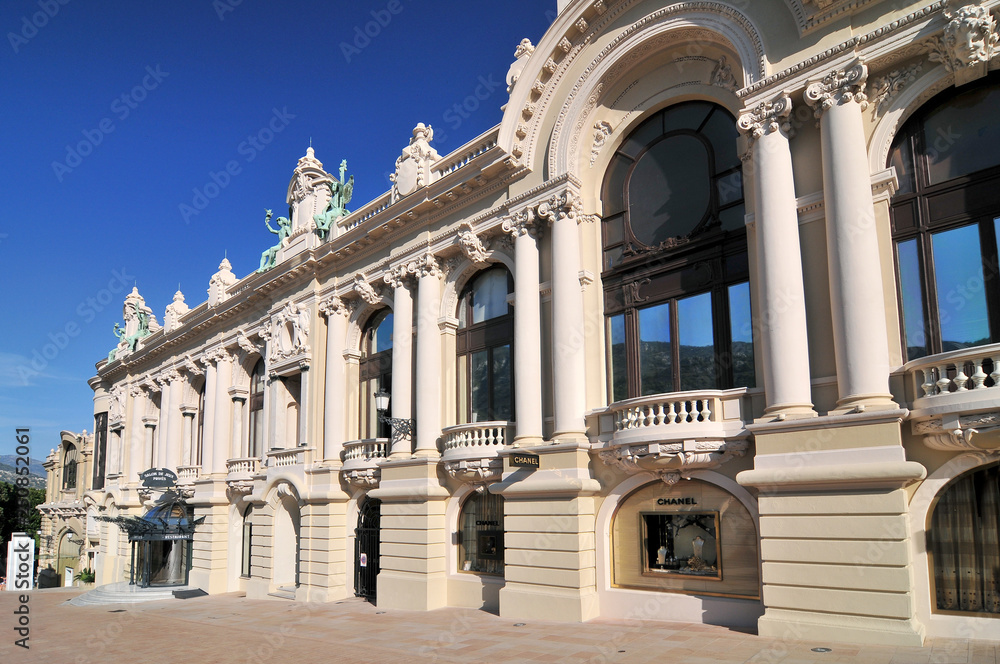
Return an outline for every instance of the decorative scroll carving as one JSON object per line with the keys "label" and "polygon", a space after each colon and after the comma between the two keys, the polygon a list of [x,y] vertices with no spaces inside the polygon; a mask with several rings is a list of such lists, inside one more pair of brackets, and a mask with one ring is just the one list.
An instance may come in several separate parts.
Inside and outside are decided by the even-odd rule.
{"label": "decorative scroll carving", "polygon": [[444,463],[445,471],[454,479],[472,485],[484,485],[501,480],[503,472],[503,461],[498,458],[489,458],[487,459],[474,459],[458,461],[449,461]]}
{"label": "decorative scroll carving", "polygon": [[109,413],[108,418],[110,423],[115,423],[120,422],[124,419],[125,411],[125,389],[123,385],[118,385],[111,390],[110,394]]}
{"label": "decorative scroll carving", "polygon": [[289,302],[271,318],[270,360],[271,364],[291,357],[309,354],[310,313],[308,308],[293,302]]}
{"label": "decorative scroll carving", "polygon": [[760,103],[751,109],[745,110],[740,116],[737,122],[737,126],[740,131],[748,135],[751,144],[767,133],[779,131],[783,131],[788,135],[791,131],[790,118],[792,107],[791,99],[787,92],[783,92],[772,100]]}
{"label": "decorative scroll carving", "polygon": [[924,444],[933,449],[948,451],[984,451],[1000,453],[1000,412],[995,411],[962,416],[950,415],[914,423],[912,427],[913,433],[924,437]]}
{"label": "decorative scroll carving", "polygon": [[349,316],[352,312],[353,308],[344,302],[341,297],[334,295],[321,302],[318,306],[319,313],[328,319],[332,316],[336,315]]}
{"label": "decorative scroll carving", "polygon": [[263,354],[261,347],[251,341],[250,340],[243,330],[237,330],[236,341],[242,350],[249,354]]}
{"label": "decorative scroll carving", "polygon": [[590,167],[593,167],[602,150],[613,130],[611,125],[606,121],[601,120],[594,125],[595,130],[593,143],[591,151]]}
{"label": "decorative scroll carving", "polygon": [[376,467],[342,471],[343,479],[352,485],[361,489],[373,489],[378,487],[380,480],[380,469]]}
{"label": "decorative scroll carving", "polygon": [[732,70],[732,66],[728,62],[726,56],[722,55],[710,75],[710,85],[718,87],[734,92],[738,87],[736,78]]}
{"label": "decorative scroll carving", "polygon": [[717,468],[730,460],[744,455],[748,447],[747,441],[742,439],[730,440],[686,441],[668,444],[656,443],[637,445],[626,445],[602,450],[598,455],[606,464],[617,467],[629,474],[644,472],[651,472],[668,485],[672,485],[681,479],[690,479],[690,473],[696,470]]}
{"label": "decorative scroll carving", "polygon": [[394,203],[425,185],[430,183],[431,175],[430,166],[439,160],[440,156],[434,148],[430,146],[434,134],[432,126],[420,123],[413,129],[412,137],[408,146],[403,148],[401,156],[396,160],[394,173],[390,175],[390,180],[393,184],[390,196],[390,203]]}
{"label": "decorative scroll carving", "polygon": [[868,98],[864,91],[868,73],[867,66],[858,58],[852,65],[846,68],[832,71],[821,80],[808,85],[805,92],[805,100],[814,110],[815,117],[820,118],[824,112],[836,105],[856,101],[864,111],[868,104]]}
{"label": "decorative scroll carving", "polygon": [[476,235],[471,224],[467,223],[462,223],[457,237],[461,248],[466,257],[479,267],[487,263],[487,250],[480,238]]}
{"label": "decorative scroll carving", "polygon": [[916,80],[918,74],[922,69],[922,63],[918,62],[908,66],[893,70],[882,76],[873,79],[870,86],[872,113],[873,119],[881,115],[890,104],[892,100],[907,84]]}
{"label": "decorative scroll carving", "polygon": [[363,274],[359,272],[355,275],[354,282],[354,290],[362,299],[370,305],[377,305],[381,300],[380,296],[372,286],[368,283]]}

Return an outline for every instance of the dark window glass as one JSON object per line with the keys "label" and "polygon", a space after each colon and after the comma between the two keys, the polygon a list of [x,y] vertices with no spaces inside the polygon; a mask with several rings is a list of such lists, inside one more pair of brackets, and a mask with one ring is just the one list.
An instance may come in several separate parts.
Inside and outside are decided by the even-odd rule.
{"label": "dark window glass", "polygon": [[363,439],[391,437],[391,427],[380,419],[375,406],[374,395],[383,389],[387,392],[391,392],[392,351],[394,318],[391,310],[383,309],[372,314],[365,326],[361,344],[362,356],[359,367],[360,383],[360,426],[359,437]]}
{"label": "dark window glass", "polygon": [[972,85],[942,93],[911,118],[896,137],[889,161],[900,178],[900,186],[891,203],[897,260],[902,335],[908,360],[943,352],[1000,342],[1000,286],[997,281],[997,223],[1000,205],[1000,71]]}
{"label": "dark window glass", "polygon": [[459,570],[467,572],[475,572],[494,575],[502,575],[504,570],[504,513],[502,496],[487,492],[472,494],[463,505],[459,528]]}
{"label": "dark window glass", "polygon": [[192,456],[192,463],[196,465],[201,465],[202,459],[204,440],[205,396],[206,398],[206,386],[204,383],[199,391],[199,398],[195,442],[196,447]]}
{"label": "dark window glass", "polygon": [[77,485],[77,465],[78,451],[75,445],[68,443],[64,446],[63,479],[63,489],[75,489]]}
{"label": "dark window glass", "polygon": [[460,298],[459,311],[459,330],[456,338],[459,366],[459,393],[460,416],[464,422],[509,421],[514,420],[512,371],[513,335],[513,311],[507,300],[513,289],[513,281],[507,269],[499,266],[482,271],[472,279]]}
{"label": "dark window glass", "polygon": [[738,136],[735,120],[724,108],[700,101],[679,104],[660,111],[627,136],[609,163],[603,187],[605,217],[603,231],[605,308],[609,321],[608,331],[609,393],[612,401],[683,390],[718,389],[755,385],[742,166],[737,154]]}
{"label": "dark window glass", "polygon": [[93,478],[93,484],[92,489],[100,489],[104,487],[105,481],[105,475],[107,460],[108,412],[98,413],[95,417],[95,440]]}
{"label": "dark window glass", "polygon": [[251,376],[251,386],[249,398],[249,439],[248,452],[250,457],[260,457],[263,447],[263,415],[265,384],[264,372],[265,368],[263,358],[256,363]]}
{"label": "dark window glass", "polygon": [[252,533],[252,525],[251,521],[252,507],[248,506],[243,516],[242,535],[241,568],[241,575],[246,578],[251,578]]}

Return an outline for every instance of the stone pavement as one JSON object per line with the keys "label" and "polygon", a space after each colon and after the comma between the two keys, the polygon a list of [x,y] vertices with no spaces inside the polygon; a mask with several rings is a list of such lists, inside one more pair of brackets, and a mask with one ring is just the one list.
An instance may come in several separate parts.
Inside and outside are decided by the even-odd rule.
{"label": "stone pavement", "polygon": [[[902,648],[772,640],[722,627],[694,624],[600,619],[582,624],[531,621],[523,624],[480,611],[450,608],[429,612],[383,611],[359,599],[316,605],[280,600],[249,600],[237,594],[151,602],[145,604],[77,607],[64,604],[80,590],[56,589],[33,592],[30,596],[29,651],[14,645],[18,593],[0,592],[0,664],[42,663],[65,664],[150,664],[196,662],[219,664],[308,663],[317,662],[377,663],[423,662],[496,664],[530,662],[594,664],[665,662],[691,664],[833,662],[900,664],[997,663],[998,642],[929,639],[924,648]],[[815,653],[812,647],[832,647],[832,652]]]}

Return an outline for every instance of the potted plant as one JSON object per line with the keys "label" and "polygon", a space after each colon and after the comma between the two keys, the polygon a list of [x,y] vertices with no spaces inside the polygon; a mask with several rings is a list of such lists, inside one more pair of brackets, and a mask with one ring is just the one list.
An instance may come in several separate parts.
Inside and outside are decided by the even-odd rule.
{"label": "potted plant", "polygon": [[88,569],[84,569],[73,576],[77,586],[83,588],[88,588],[93,587],[96,578],[95,571]]}

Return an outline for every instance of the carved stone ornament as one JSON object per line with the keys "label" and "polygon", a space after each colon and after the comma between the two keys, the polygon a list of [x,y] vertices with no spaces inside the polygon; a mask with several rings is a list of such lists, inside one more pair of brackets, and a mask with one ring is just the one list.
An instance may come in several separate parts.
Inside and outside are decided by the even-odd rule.
{"label": "carved stone ornament", "polygon": [[349,316],[353,308],[344,302],[341,297],[334,295],[320,302],[318,307],[320,314],[329,319],[331,317],[336,315]]}
{"label": "carved stone ornament", "polygon": [[413,135],[408,146],[403,149],[400,157],[395,161],[395,172],[390,175],[390,180],[393,184],[390,196],[390,203],[394,203],[425,185],[430,184],[431,178],[431,166],[440,159],[440,155],[429,145],[433,138],[433,126],[420,123],[413,130]]}
{"label": "carved stone ornament", "polygon": [[956,85],[961,85],[981,77],[987,73],[989,62],[993,57],[999,54],[998,44],[1000,37],[997,32],[995,19],[985,7],[973,5],[966,5],[953,12],[949,11],[944,15],[951,20],[941,36],[933,38],[926,43],[930,60],[942,63],[948,71],[954,73]]}
{"label": "carved stone ornament", "polygon": [[759,103],[754,107],[743,112],[737,122],[738,129],[747,135],[751,143],[768,133],[782,131],[787,135],[791,133],[791,126],[789,120],[792,108],[792,103],[788,92],[783,92],[772,100]]}
{"label": "carved stone ornament", "polygon": [[1000,453],[1000,412],[987,412],[963,416],[949,415],[912,424],[912,430],[914,434],[923,436],[924,444],[933,449],[953,452],[962,451],[986,451]]}
{"label": "carved stone ornament", "polygon": [[733,73],[731,64],[727,60],[726,56],[722,55],[710,75],[710,85],[728,90],[734,92],[738,86],[736,77]]}
{"label": "carved stone ornament", "polygon": [[191,376],[200,376],[204,375],[204,369],[200,366],[195,361],[190,355],[186,355],[182,363],[181,368]]}
{"label": "carved stone ornament", "polygon": [[410,261],[406,264],[405,269],[408,274],[418,278],[432,276],[441,278],[445,275],[436,258],[433,254],[427,253],[415,259]]}
{"label": "carved stone ornament", "polygon": [[407,287],[411,285],[411,278],[413,274],[411,267],[406,264],[401,264],[388,269],[383,276],[384,283],[395,289],[402,287]]}
{"label": "carved stone ornament", "polygon": [[812,83],[807,86],[804,97],[808,105],[812,107],[816,118],[821,118],[824,112],[836,105],[844,104],[853,101],[858,103],[864,111],[868,104],[868,98],[864,91],[868,73],[867,67],[859,58],[847,68],[833,71],[820,80]]}
{"label": "carved stone ornament", "polygon": [[285,359],[309,354],[310,312],[308,308],[293,302],[287,302],[271,319],[270,360],[272,364]]}
{"label": "carved stone ornament", "polygon": [[582,213],[582,202],[581,198],[568,190],[551,197],[537,206],[535,214],[538,219],[546,221],[550,224],[565,218],[573,219],[578,223],[593,221],[596,217],[592,215],[586,215]]}
{"label": "carved stone ornament", "polygon": [[498,481],[502,478],[503,470],[503,461],[497,457],[489,459],[475,459],[444,462],[445,471],[454,479],[472,485],[484,485]]}
{"label": "carved stone ornament", "polygon": [[253,491],[254,481],[247,479],[242,479],[238,480],[227,480],[227,484],[228,490],[234,494],[243,495],[249,494]]}
{"label": "carved stone ornament", "polygon": [[517,47],[514,54],[515,60],[511,65],[506,76],[507,90],[508,94],[510,94],[521,73],[526,65],[528,59],[536,49],[528,38],[524,38]]}
{"label": "carved stone ornament", "polygon": [[613,130],[611,125],[606,121],[598,121],[594,126],[594,138],[589,165],[592,169],[598,157],[608,138],[611,134]]}
{"label": "carved stone ornament", "polygon": [[367,303],[373,306],[379,303],[381,299],[379,295],[373,287],[368,283],[363,274],[359,272],[355,275],[354,282],[354,291]]}
{"label": "carved stone ornament", "polygon": [[263,354],[261,348],[250,340],[243,330],[237,330],[236,341],[240,348],[248,354]]}
{"label": "carved stone ornament", "polygon": [[463,223],[460,228],[457,238],[462,251],[469,260],[478,266],[486,265],[487,259],[487,250],[482,241],[474,231],[472,225],[468,223]]}
{"label": "carved stone ornament", "polygon": [[342,471],[343,479],[353,486],[363,489],[373,489],[378,487],[380,480],[380,469],[376,467],[368,468]]}
{"label": "carved stone ornament", "polygon": [[915,81],[922,68],[922,63],[918,62],[889,72],[872,80],[869,87],[871,94],[872,117],[876,118],[888,108],[892,101],[903,89],[909,83]]}
{"label": "carved stone ornament", "polygon": [[123,420],[125,413],[125,390],[124,386],[120,385],[113,388],[110,393],[109,413],[108,418],[110,423],[117,423]]}
{"label": "carved stone ornament", "polygon": [[164,331],[168,333],[180,327],[180,321],[183,316],[191,310],[185,302],[182,292],[179,290],[174,294],[172,303],[166,307],[164,319]]}
{"label": "carved stone ornament", "polygon": [[625,445],[602,450],[598,455],[606,464],[617,467],[629,474],[651,472],[668,485],[672,485],[681,479],[690,479],[691,471],[717,468],[731,459],[744,456],[748,447],[747,441],[742,439],[735,440],[714,440],[700,441],[688,440],[676,443],[652,443],[637,445]]}
{"label": "carved stone ornament", "polygon": [[534,207],[530,207],[511,214],[504,218],[501,225],[503,232],[508,234],[515,238],[524,235],[529,235],[537,238],[539,234],[539,229]]}

